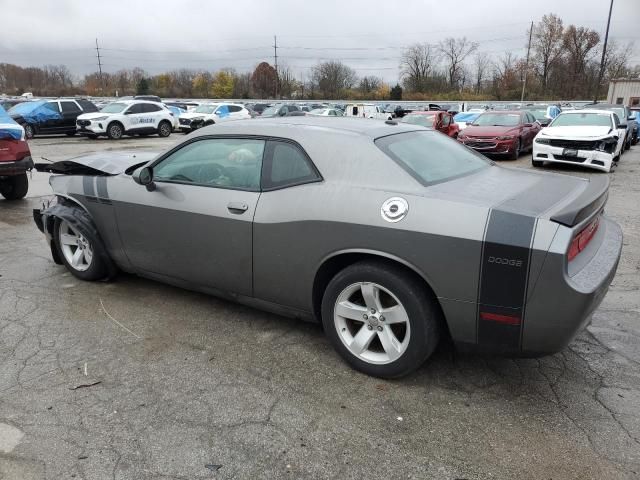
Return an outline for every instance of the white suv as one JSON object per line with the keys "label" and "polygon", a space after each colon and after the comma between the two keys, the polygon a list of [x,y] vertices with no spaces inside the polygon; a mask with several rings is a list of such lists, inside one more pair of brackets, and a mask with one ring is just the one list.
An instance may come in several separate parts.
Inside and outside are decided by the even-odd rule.
{"label": "white suv", "polygon": [[251,118],[250,112],[241,104],[221,103],[203,103],[191,111],[184,113],[179,116],[179,129],[185,133],[188,133],[198,128],[216,123],[225,121]]}
{"label": "white suv", "polygon": [[120,139],[124,135],[147,135],[156,133],[163,138],[171,134],[174,122],[173,113],[164,105],[156,102],[140,100],[125,100],[111,103],[102,108],[99,112],[84,114],[77,117],[76,128],[77,133],[92,138],[100,136],[107,136],[112,139]]}

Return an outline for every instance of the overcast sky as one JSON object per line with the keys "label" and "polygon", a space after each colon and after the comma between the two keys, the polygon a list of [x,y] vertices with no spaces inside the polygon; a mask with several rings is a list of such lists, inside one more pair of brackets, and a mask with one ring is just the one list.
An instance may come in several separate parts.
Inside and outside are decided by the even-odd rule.
{"label": "overcast sky", "polygon": [[[397,79],[401,47],[416,42],[436,43],[447,36],[465,37],[480,44],[478,49],[499,57],[506,50],[523,57],[526,53],[527,30],[531,21],[537,22],[546,13],[557,13],[565,23],[586,26],[604,34],[609,2],[605,0],[541,0],[525,1],[503,0],[246,0],[220,1],[198,0],[111,0],[107,2],[70,0],[30,0],[26,3],[13,0],[0,0],[2,31],[0,35],[0,61],[22,65],[66,64],[77,76],[96,70],[95,38],[99,40],[105,70],[109,72],[138,66],[153,74],[179,68],[214,70],[224,67],[232,67],[239,71],[249,71],[261,60],[273,61],[273,36],[277,35],[279,63],[290,67],[298,77],[308,74],[310,66],[323,59],[340,59],[355,69],[359,75],[374,74],[394,83]],[[640,63],[640,0],[614,0],[610,37],[621,43],[636,42],[632,63]]]}

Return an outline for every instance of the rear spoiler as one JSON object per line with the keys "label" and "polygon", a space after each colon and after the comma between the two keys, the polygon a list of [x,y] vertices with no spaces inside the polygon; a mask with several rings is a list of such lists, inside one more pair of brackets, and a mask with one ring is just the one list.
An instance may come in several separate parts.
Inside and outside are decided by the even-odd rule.
{"label": "rear spoiler", "polygon": [[588,186],[576,199],[549,218],[553,221],[568,227],[573,227],[578,224],[587,219],[602,208],[606,202],[608,197],[609,181],[608,176],[595,176],[590,178]]}

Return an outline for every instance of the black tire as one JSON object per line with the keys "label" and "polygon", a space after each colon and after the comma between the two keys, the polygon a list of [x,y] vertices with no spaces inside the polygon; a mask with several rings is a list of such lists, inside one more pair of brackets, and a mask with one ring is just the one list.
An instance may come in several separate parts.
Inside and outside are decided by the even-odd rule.
{"label": "black tire", "polygon": [[509,155],[509,159],[512,160],[517,160],[520,154],[522,143],[520,138],[518,138],[516,145],[516,147],[513,153]]}
{"label": "black tire", "polygon": [[538,168],[542,168],[544,165],[544,161],[536,160],[532,160],[532,166]]}
{"label": "black tire", "polygon": [[118,122],[113,122],[108,125],[107,130],[107,135],[109,138],[113,140],[117,140],[121,139],[124,134],[124,129],[123,125]]}
{"label": "black tire", "polygon": [[3,180],[0,180],[0,194],[7,200],[18,200],[24,198],[28,191],[28,178],[26,173],[18,175],[7,177]]}
{"label": "black tire", "polygon": [[93,134],[89,134],[88,136],[87,134],[87,138],[93,140],[94,140],[98,138],[98,135]]}
{"label": "black tire", "polygon": [[172,131],[172,127],[171,123],[165,120],[164,120],[159,123],[158,128],[158,132],[157,132],[159,136],[165,138],[170,136]]}
{"label": "black tire", "polygon": [[29,124],[24,124],[23,127],[25,131],[25,135],[26,139],[31,139],[35,137],[35,129]]}
{"label": "black tire", "polygon": [[[334,347],[347,363],[355,369],[372,376],[384,378],[395,378],[403,376],[420,367],[433,352],[438,343],[440,332],[441,314],[434,295],[424,284],[400,267],[390,263],[371,261],[363,261],[354,264],[339,272],[329,283],[324,293],[321,312],[324,329]],[[350,352],[341,339],[334,318],[334,311],[337,299],[343,291],[358,282],[371,282],[377,284],[394,294],[407,312],[410,334],[406,348],[399,358],[389,363],[383,364],[370,363]]]}
{"label": "black tire", "polygon": [[76,135],[76,131],[71,132],[71,131],[67,132],[65,134],[70,137],[74,136]]}
{"label": "black tire", "polygon": [[625,151],[630,149],[631,147],[631,137],[629,137],[629,138],[625,143],[623,148]]}
{"label": "black tire", "polygon": [[82,280],[91,281],[101,280],[108,276],[108,269],[106,264],[97,251],[97,247],[93,244],[92,240],[89,236],[85,236],[85,238],[92,249],[94,253],[88,269],[84,270],[79,270],[69,263],[60,245],[60,230],[63,220],[56,218],[54,226],[54,244],[59,257],[62,261],[67,269],[76,277]]}

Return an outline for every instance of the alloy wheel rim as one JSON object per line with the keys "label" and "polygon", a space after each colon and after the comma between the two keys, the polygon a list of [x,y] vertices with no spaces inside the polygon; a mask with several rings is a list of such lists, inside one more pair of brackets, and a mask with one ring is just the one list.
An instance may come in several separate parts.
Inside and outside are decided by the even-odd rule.
{"label": "alloy wheel rim", "polygon": [[164,136],[168,136],[170,132],[169,133],[169,128],[167,124],[165,123],[163,123],[160,128],[161,130],[161,134]]}
{"label": "alloy wheel rim", "polygon": [[63,220],[60,225],[59,230],[59,243],[63,254],[68,264],[77,271],[85,271],[91,266],[93,255],[93,251],[90,242],[85,237],[70,226],[67,222]]}
{"label": "alloy wheel rim", "polygon": [[392,363],[397,360],[405,353],[409,343],[411,332],[409,318],[405,308],[396,296],[388,289],[376,283],[368,282],[357,282],[346,287],[337,298],[334,308],[334,325],[340,339],[350,353],[359,359],[370,364],[381,365]]}
{"label": "alloy wheel rim", "polygon": [[111,133],[113,138],[120,138],[122,135],[121,129],[119,126],[115,125],[111,127]]}

